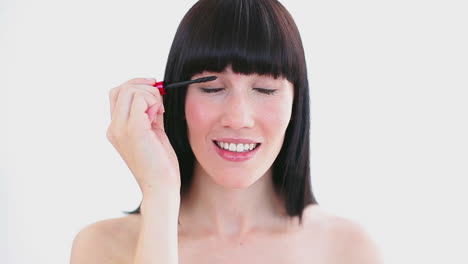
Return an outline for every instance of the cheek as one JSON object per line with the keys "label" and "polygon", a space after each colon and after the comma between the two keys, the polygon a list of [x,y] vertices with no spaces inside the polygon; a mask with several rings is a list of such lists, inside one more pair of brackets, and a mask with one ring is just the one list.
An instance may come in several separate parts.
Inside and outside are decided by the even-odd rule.
{"label": "cheek", "polygon": [[279,101],[272,102],[264,105],[262,110],[263,114],[263,119],[269,124],[277,129],[285,130],[290,121],[292,110],[292,103],[287,100],[277,100]]}
{"label": "cheek", "polygon": [[208,125],[214,117],[214,113],[216,113],[216,109],[211,105],[187,95],[187,98],[185,104],[185,115],[188,128],[189,132],[189,137],[192,133],[196,134],[198,130],[199,131],[203,131]]}

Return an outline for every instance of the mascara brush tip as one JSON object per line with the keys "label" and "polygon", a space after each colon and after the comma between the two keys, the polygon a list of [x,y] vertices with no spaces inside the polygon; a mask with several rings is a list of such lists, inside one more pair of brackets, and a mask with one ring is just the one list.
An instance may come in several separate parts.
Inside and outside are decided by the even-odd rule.
{"label": "mascara brush tip", "polygon": [[198,82],[205,82],[215,80],[217,79],[217,76],[210,76],[206,77],[203,77],[195,80]]}

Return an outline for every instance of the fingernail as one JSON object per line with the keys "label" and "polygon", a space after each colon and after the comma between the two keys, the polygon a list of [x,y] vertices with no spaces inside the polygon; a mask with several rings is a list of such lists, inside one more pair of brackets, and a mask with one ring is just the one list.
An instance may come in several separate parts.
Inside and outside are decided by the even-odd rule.
{"label": "fingernail", "polygon": [[153,78],[145,78],[146,80],[154,82],[157,81]]}

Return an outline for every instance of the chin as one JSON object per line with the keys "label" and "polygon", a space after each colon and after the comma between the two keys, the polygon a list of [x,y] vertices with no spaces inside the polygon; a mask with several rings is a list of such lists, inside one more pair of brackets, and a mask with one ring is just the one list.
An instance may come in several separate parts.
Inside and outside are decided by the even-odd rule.
{"label": "chin", "polygon": [[210,176],[212,179],[216,184],[228,189],[245,189],[249,187],[255,183],[258,178],[256,178],[246,177],[245,174],[224,173],[223,175],[216,175]]}

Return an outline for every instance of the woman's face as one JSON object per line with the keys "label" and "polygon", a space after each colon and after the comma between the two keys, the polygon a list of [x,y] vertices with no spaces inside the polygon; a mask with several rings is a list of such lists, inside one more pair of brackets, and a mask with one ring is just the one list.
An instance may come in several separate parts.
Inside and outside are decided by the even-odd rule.
{"label": "woman's face", "polygon": [[[185,115],[188,127],[188,138],[197,161],[201,167],[217,184],[232,188],[242,188],[247,187],[256,181],[268,171],[279,153],[283,143],[286,129],[290,121],[294,93],[293,84],[285,79],[256,75],[245,75],[233,73],[229,65],[224,72],[220,73],[205,72],[195,75],[192,79],[209,76],[217,76],[216,80],[204,83],[192,84],[188,87],[185,105]],[[245,147],[251,148],[253,142],[261,144],[251,151]],[[227,150],[221,148],[217,144],[222,144]]]}

